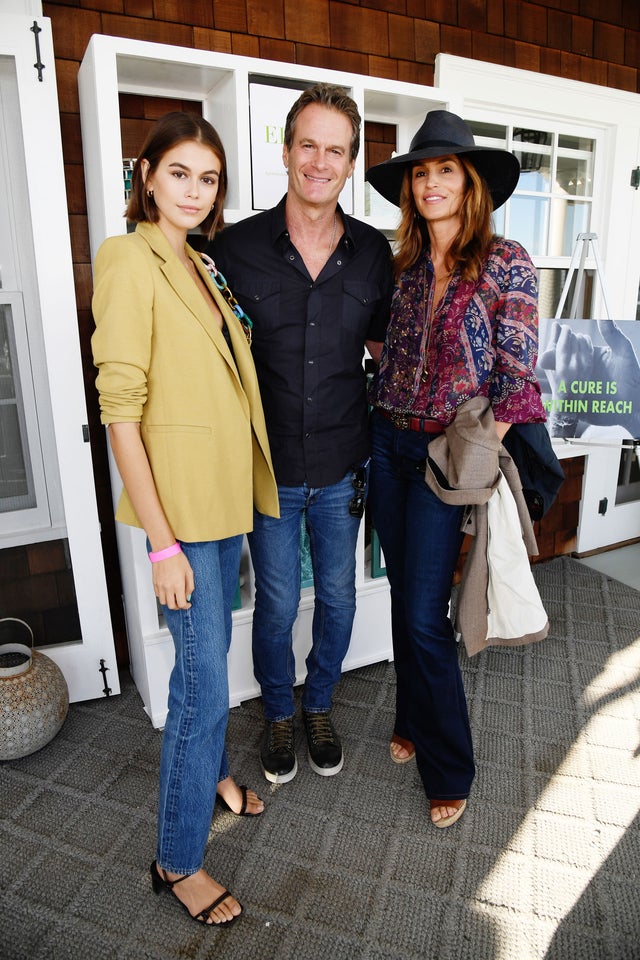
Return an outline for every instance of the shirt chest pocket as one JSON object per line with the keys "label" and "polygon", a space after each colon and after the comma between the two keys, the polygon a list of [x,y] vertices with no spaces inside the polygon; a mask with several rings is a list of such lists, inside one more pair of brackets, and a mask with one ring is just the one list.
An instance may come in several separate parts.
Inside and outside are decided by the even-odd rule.
{"label": "shirt chest pocket", "polygon": [[266,332],[278,325],[280,314],[280,280],[271,278],[255,279],[248,277],[236,281],[233,287],[234,295],[254,324],[258,323],[262,332]]}
{"label": "shirt chest pocket", "polygon": [[371,322],[377,310],[381,297],[381,291],[377,284],[367,281],[351,281],[345,280],[343,284],[344,295],[342,306],[342,326],[348,332],[354,333],[366,339]]}

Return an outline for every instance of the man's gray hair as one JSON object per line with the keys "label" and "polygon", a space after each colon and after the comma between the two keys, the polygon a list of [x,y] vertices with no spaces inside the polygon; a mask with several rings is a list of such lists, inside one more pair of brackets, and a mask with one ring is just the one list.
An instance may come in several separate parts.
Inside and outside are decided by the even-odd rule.
{"label": "man's gray hair", "polygon": [[343,114],[351,122],[352,132],[350,148],[350,160],[354,161],[358,155],[360,144],[360,138],[361,118],[356,104],[343,87],[326,83],[317,83],[305,89],[291,108],[287,116],[284,135],[285,145],[289,151],[292,147],[295,125],[298,117],[304,108],[312,104],[318,104],[335,110]]}

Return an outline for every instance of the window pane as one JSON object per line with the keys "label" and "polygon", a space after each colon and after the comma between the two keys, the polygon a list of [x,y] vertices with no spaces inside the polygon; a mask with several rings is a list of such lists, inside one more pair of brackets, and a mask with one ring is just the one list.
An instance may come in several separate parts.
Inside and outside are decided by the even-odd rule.
{"label": "window pane", "polygon": [[519,128],[515,127],[513,131],[513,137],[514,143],[531,143],[539,145],[544,145],[551,146],[552,136],[551,132],[528,128]]}
{"label": "window pane", "polygon": [[576,136],[564,134],[559,134],[558,139],[558,145],[559,149],[567,149],[583,151],[593,154],[594,150],[594,141],[588,138],[584,138]]}
{"label": "window pane", "polygon": [[535,153],[523,153],[516,150],[515,153],[521,165],[521,171],[517,187],[521,191],[532,191],[549,193],[551,189],[551,159],[550,154],[546,155]]}
{"label": "window pane", "polygon": [[0,309],[0,512],[6,512],[35,506],[35,497],[29,462],[19,380],[17,372],[15,342],[10,306],[1,304]]}
{"label": "window pane", "polygon": [[475,121],[468,121],[468,124],[474,136],[474,138],[479,145],[479,140],[486,139],[498,141],[493,145],[504,148],[506,144],[507,130],[504,125]]}
{"label": "window pane", "polygon": [[505,220],[506,206],[504,203],[499,209],[492,214],[493,220],[493,226],[495,233],[501,236],[505,235]]}
{"label": "window pane", "polygon": [[549,212],[549,201],[541,198],[523,197],[513,196],[510,202],[509,223],[509,237],[521,242],[531,256],[545,255],[548,228]]}
{"label": "window pane", "polygon": [[[522,172],[518,186],[520,190],[532,190],[549,192],[551,180],[550,176],[552,136],[549,132],[526,128],[513,128],[513,151],[519,160]],[[519,143],[529,144],[529,149],[519,149]]]}
{"label": "window pane", "polygon": [[579,233],[588,232],[589,227],[591,204],[570,200],[553,200],[553,216],[552,227],[549,240],[549,256],[571,256],[573,252]]}
{"label": "window pane", "polygon": [[591,159],[566,157],[559,156],[557,163],[556,188],[565,193],[576,196],[590,197],[592,193]]}

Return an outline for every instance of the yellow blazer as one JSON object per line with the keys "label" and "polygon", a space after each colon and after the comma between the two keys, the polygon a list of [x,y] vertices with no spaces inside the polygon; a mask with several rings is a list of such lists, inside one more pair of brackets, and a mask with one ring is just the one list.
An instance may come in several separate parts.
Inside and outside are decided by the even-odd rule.
{"label": "yellow blazer", "polygon": [[[157,224],[140,223],[134,233],[107,239],[100,247],[94,265],[93,313],[96,324],[92,345],[103,424],[138,421],[160,499],[176,538],[189,542],[217,540],[252,530],[254,502],[259,512],[278,517],[277,492],[254,364],[242,327],[209,276],[198,254],[187,245],[186,250],[210,289],[229,329],[233,356],[202,295]],[[141,526],[125,490],[116,510],[116,519],[133,526]]]}

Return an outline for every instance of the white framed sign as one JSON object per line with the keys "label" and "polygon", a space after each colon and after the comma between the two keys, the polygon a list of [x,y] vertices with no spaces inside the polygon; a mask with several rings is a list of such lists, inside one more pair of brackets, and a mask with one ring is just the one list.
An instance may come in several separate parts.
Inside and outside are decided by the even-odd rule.
{"label": "white framed sign", "polygon": [[584,439],[637,439],[640,435],[640,325],[637,321],[593,320],[585,319],[557,320],[539,318],[539,355],[536,370],[551,435],[564,437],[575,436]]}

